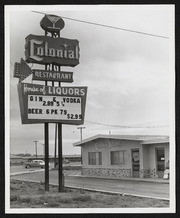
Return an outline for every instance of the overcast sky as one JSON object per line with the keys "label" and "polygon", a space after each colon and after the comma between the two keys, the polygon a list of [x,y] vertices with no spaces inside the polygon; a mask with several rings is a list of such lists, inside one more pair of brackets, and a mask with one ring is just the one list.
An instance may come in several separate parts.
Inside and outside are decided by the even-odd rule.
{"label": "overcast sky", "polygon": [[[30,34],[39,35],[44,35],[44,31],[40,28],[40,22],[44,15],[32,12],[34,10],[50,14],[117,27],[169,37],[170,39],[150,36],[126,31],[112,29],[64,19],[65,26],[61,33],[61,38],[78,39],[80,48],[80,64],[73,68],[69,67],[62,67],[62,70],[74,72],[74,82],[67,85],[78,86],[88,86],[85,120],[83,134],[83,138],[87,138],[97,134],[169,134],[169,127],[163,127],[156,128],[153,126],[166,126],[170,125],[169,115],[170,101],[171,80],[174,76],[174,71],[170,64],[170,56],[171,58],[170,45],[173,40],[172,35],[172,7],[168,6],[123,6],[82,6],[70,6],[66,7],[60,6],[20,6],[13,7],[7,6],[11,9],[6,17],[6,29],[9,29],[6,39],[10,46],[8,67],[10,67],[9,75],[10,81],[10,124],[10,153],[35,153],[34,140],[38,140],[38,154],[43,154],[44,132],[44,124],[30,124],[22,125],[21,122],[19,104],[17,90],[18,79],[13,77],[14,62],[20,62],[21,57],[25,59],[24,50],[26,36]],[[80,133],[76,126],[67,125],[63,125],[63,154],[80,154],[80,149],[71,144],[80,140]],[[55,124],[50,124],[50,154],[54,154],[54,134]],[[128,128],[114,127],[113,125],[119,126],[144,127],[142,128]],[[37,69],[37,65],[28,64],[31,68]],[[99,124],[106,124],[110,126],[101,125]],[[67,86],[64,82],[62,85]]]}

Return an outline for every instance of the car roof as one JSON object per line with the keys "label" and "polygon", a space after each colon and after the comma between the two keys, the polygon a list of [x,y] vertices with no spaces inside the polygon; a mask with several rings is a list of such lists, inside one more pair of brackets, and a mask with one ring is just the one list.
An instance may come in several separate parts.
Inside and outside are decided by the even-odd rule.
{"label": "car roof", "polygon": [[42,160],[32,160],[35,161],[44,161]]}

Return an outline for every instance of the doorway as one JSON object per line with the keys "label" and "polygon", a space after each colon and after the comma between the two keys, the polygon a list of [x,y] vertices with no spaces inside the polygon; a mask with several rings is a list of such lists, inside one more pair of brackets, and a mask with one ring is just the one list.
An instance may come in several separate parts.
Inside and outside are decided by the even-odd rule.
{"label": "doorway", "polygon": [[132,152],[132,177],[137,178],[141,177],[140,176],[139,170],[140,168],[140,162],[139,153],[139,149],[133,149]]}
{"label": "doorway", "polygon": [[156,148],[156,166],[158,178],[163,178],[165,167],[165,152],[164,148]]}

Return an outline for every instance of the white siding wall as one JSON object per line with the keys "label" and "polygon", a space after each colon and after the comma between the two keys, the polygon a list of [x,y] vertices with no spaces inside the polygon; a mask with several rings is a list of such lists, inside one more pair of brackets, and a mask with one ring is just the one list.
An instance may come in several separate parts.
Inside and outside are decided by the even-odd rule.
{"label": "white siding wall", "polygon": [[[107,147],[107,140],[109,139],[98,139],[93,141],[92,141],[82,145],[82,149],[83,167],[86,168],[99,168],[103,167],[108,168],[117,168],[130,169],[132,168],[132,164],[131,149],[133,149],[138,148],[140,152],[140,158],[141,156],[140,162],[140,166],[143,167],[142,150],[142,145],[140,145],[140,143],[136,141],[124,140],[113,140],[115,139],[109,140],[110,145],[111,144],[113,145],[109,147]],[[117,151],[120,150],[126,150],[127,152],[127,164],[125,165],[120,166],[118,165],[111,165],[110,152],[113,151]],[[88,165],[88,152],[102,152],[102,165]],[[98,142],[101,146],[98,147]],[[104,142],[104,146],[103,148],[103,144]]]}

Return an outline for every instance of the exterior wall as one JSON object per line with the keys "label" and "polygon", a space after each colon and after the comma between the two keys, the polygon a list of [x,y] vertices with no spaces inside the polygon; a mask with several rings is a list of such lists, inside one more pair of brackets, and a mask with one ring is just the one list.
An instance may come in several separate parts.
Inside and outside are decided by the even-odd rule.
{"label": "exterior wall", "polygon": [[[132,177],[132,164],[131,149],[136,148],[138,148],[140,152],[140,157],[142,157],[142,146],[139,142],[135,141],[126,140],[106,139],[97,139],[95,140],[87,143],[82,146],[82,158],[83,162],[82,169],[82,174],[85,175],[97,175],[101,176],[120,177]],[[127,156],[126,165],[111,165],[110,152],[112,151],[116,151],[119,150],[126,150],[127,154]],[[88,165],[88,152],[102,152],[102,165]],[[142,158],[139,163],[142,164]]]}
{"label": "exterior wall", "polygon": [[86,175],[101,176],[111,177],[118,178],[128,178],[132,177],[131,173],[132,175],[131,169],[123,169],[107,168],[82,168],[82,175]]}
{"label": "exterior wall", "polygon": [[165,147],[165,162],[166,164],[169,160],[169,146],[167,144]]}
{"label": "exterior wall", "polygon": [[150,159],[149,150],[149,146],[142,146],[142,163],[140,169],[140,178],[146,178],[150,177],[150,172],[149,168],[150,170],[150,165],[149,161]]}
{"label": "exterior wall", "polygon": [[[169,159],[169,143],[147,144],[141,145],[139,141],[126,140],[112,139],[99,139],[101,138],[88,142],[82,145],[82,174],[85,175],[103,176],[110,177],[118,178],[125,177],[132,177],[132,149],[139,149],[140,163],[140,167],[139,174],[140,178],[157,178],[156,159],[156,148],[161,147],[165,148],[165,164]],[[111,151],[117,151],[119,150],[126,150],[127,154],[127,158],[126,165],[111,165]],[[88,152],[102,152],[102,165],[88,165]]]}
{"label": "exterior wall", "polygon": [[147,144],[143,145],[143,159],[144,167],[141,173],[143,174],[142,177],[147,177],[156,178],[158,177],[157,172],[156,155],[156,148],[164,148],[165,150],[165,162],[166,164],[169,159],[169,143],[159,143],[154,144]]}

